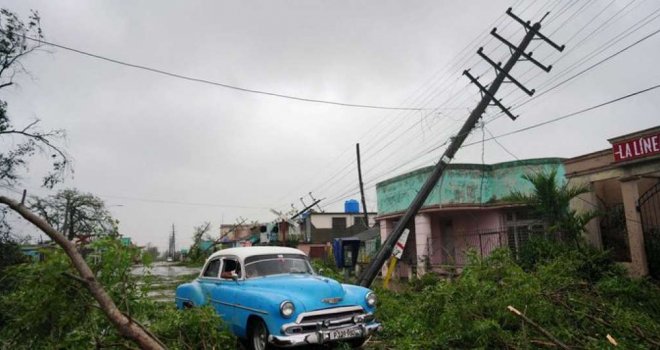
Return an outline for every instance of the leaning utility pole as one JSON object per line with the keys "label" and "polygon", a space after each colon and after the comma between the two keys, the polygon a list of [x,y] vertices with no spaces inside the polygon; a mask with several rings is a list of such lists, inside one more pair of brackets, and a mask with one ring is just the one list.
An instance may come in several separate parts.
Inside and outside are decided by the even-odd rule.
{"label": "leaning utility pole", "polygon": [[505,108],[495,96],[497,91],[506,78],[519,87],[529,95],[533,95],[534,90],[528,90],[510,75],[511,70],[521,57],[533,63],[547,72],[551,69],[551,66],[546,67],[531,57],[531,53],[524,52],[527,47],[533,39],[541,39],[559,51],[563,51],[564,47],[557,45],[538,32],[541,27],[540,21],[531,26],[529,21],[525,22],[512,13],[510,7],[505,13],[524,26],[527,32],[519,45],[515,46],[497,34],[495,27],[490,33],[508,46],[511,52],[511,56],[503,68],[500,63],[495,63],[483,54],[483,48],[478,49],[478,54],[489,62],[498,73],[492,83],[486,88],[474,77],[467,70],[463,72],[481,91],[482,99],[469,116],[457,135],[455,135],[434,169],[413,200],[410,206],[398,223],[394,230],[387,238],[370,265],[359,278],[359,284],[366,287],[370,286],[388,257],[390,256],[395,243],[413,219],[442,175],[448,164],[454,156],[491,102],[498,106],[512,119],[516,119],[507,108]]}
{"label": "leaning utility pole", "polygon": [[369,228],[368,212],[367,210],[364,192],[363,182],[362,178],[361,165],[360,150],[359,143],[356,143],[357,164],[359,184],[360,191],[361,195],[361,199],[363,211],[364,219],[364,223],[367,228]]}

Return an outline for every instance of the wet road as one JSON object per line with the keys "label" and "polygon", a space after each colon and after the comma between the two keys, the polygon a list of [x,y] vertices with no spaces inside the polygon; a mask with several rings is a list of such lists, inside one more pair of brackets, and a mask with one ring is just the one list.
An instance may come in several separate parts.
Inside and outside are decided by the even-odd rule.
{"label": "wet road", "polygon": [[177,285],[187,282],[196,276],[190,276],[199,273],[201,267],[193,267],[179,266],[171,262],[156,262],[149,268],[142,266],[136,266],[131,270],[131,274],[138,276],[151,276],[152,280],[150,290],[147,294],[156,301],[169,302],[174,302],[174,296]]}
{"label": "wet road", "polygon": [[200,268],[194,268],[183,266],[177,266],[176,263],[170,262],[155,262],[150,268],[146,268],[143,266],[137,266],[132,269],[131,273],[134,275],[144,275],[149,271],[151,275],[166,278],[174,278],[179,276],[188,275],[195,273],[199,273]]}

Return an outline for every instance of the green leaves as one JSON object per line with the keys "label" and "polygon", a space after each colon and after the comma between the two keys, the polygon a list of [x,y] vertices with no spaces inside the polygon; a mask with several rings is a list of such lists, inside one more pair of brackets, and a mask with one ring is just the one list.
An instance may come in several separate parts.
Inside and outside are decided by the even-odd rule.
{"label": "green leaves", "polygon": [[535,216],[541,219],[544,223],[548,232],[553,233],[559,233],[566,236],[567,238],[576,239],[584,232],[584,227],[590,220],[599,215],[597,212],[590,212],[578,213],[570,208],[570,202],[575,198],[590,191],[589,187],[585,185],[571,186],[560,178],[556,168],[550,171],[526,174],[522,177],[533,185],[533,189],[531,193],[517,191],[513,191],[503,200],[515,203],[526,204],[532,209]]}
{"label": "green leaves", "polygon": [[[8,269],[7,274],[13,281],[11,289],[0,295],[0,320],[9,320],[0,330],[0,349],[87,349],[100,347],[119,348],[132,348],[133,344],[124,339],[109,322],[81,283],[66,274],[75,275],[68,259],[60,249],[54,248],[47,252],[44,262],[17,265]],[[236,341],[223,325],[215,310],[208,308],[199,308],[183,311],[177,310],[172,303],[161,303],[153,301],[148,295],[149,290],[149,277],[136,276],[130,273],[134,262],[139,260],[140,252],[137,248],[123,245],[117,238],[109,237],[96,241],[90,247],[86,260],[99,281],[111,296],[120,310],[147,327],[171,349],[234,349]]]}
{"label": "green leaves", "polygon": [[399,292],[377,289],[380,301],[377,316],[384,324],[384,333],[378,336],[375,349],[513,348],[522,349],[536,348],[548,339],[506,311],[507,305],[513,305],[556,337],[571,346],[600,350],[609,346],[605,334],[612,334],[623,348],[638,349],[653,348],[655,341],[660,341],[660,287],[646,281],[629,279],[620,267],[612,262],[605,253],[588,249],[580,251],[567,244],[543,241],[533,249],[540,255],[538,259],[525,262],[525,269],[515,261],[507,250],[496,250],[488,259],[473,255],[459,277],[452,281],[441,278],[426,278],[423,283],[415,282]]}

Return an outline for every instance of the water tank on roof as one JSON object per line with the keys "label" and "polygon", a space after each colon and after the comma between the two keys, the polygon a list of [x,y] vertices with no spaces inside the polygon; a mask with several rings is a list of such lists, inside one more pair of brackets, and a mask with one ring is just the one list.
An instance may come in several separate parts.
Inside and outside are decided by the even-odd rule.
{"label": "water tank on roof", "polygon": [[358,213],[360,212],[360,208],[359,203],[357,200],[351,199],[350,200],[346,200],[345,203],[344,207],[345,209],[345,213]]}

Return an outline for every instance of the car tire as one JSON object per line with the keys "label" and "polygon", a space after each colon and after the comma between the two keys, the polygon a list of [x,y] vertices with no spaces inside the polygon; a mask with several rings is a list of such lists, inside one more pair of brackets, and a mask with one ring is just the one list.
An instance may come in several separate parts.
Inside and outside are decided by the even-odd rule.
{"label": "car tire", "polygon": [[256,319],[251,322],[250,327],[248,331],[248,338],[246,342],[246,348],[249,350],[271,350],[272,348],[268,342],[269,331],[264,322],[260,319]]}

